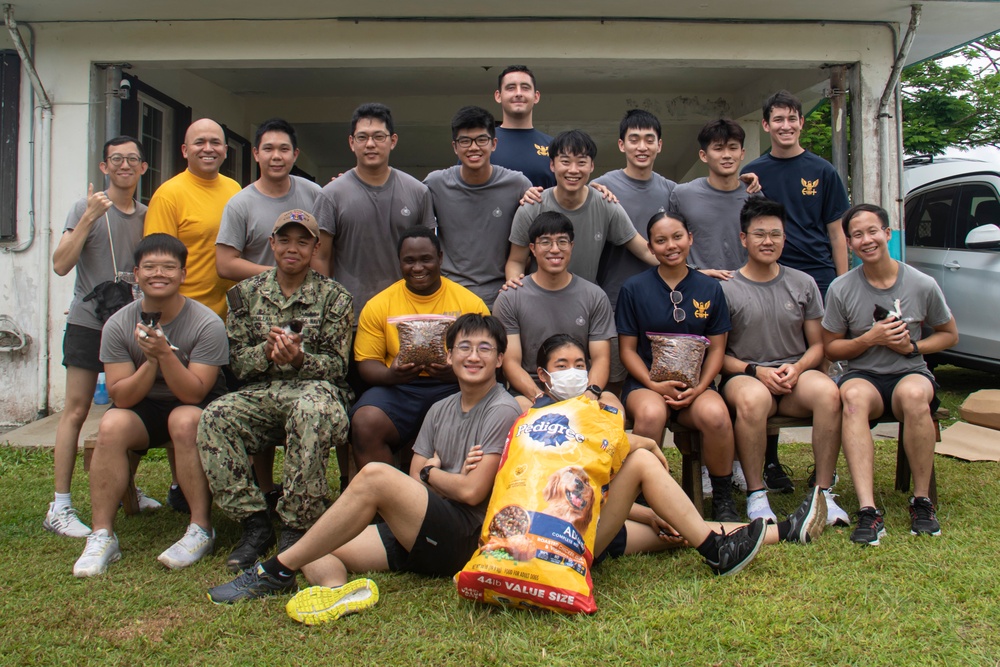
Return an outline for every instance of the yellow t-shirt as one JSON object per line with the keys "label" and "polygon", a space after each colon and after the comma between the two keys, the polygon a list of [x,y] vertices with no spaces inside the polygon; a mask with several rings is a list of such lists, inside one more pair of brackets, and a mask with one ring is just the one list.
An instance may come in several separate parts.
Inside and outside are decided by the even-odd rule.
{"label": "yellow t-shirt", "polygon": [[370,299],[361,311],[355,343],[355,360],[360,361],[372,359],[383,361],[388,368],[399,352],[398,328],[388,322],[388,318],[407,315],[444,315],[456,317],[466,313],[477,313],[486,316],[491,314],[482,299],[466,288],[442,276],[442,287],[430,296],[417,295],[407,289],[404,280],[399,280]]}
{"label": "yellow t-shirt", "polygon": [[144,235],[155,233],[166,233],[181,240],[188,250],[186,282],[180,287],[180,293],[210,308],[225,320],[227,312],[225,292],[236,283],[219,278],[216,267],[215,246],[225,205],[241,188],[237,181],[221,175],[212,180],[204,180],[186,170],[161,185],[150,200],[144,227]]}

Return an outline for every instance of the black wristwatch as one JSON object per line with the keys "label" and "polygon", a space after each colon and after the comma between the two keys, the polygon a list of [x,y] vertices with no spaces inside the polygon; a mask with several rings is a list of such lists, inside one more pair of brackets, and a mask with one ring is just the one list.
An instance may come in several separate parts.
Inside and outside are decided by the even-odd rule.
{"label": "black wristwatch", "polygon": [[911,341],[912,347],[912,351],[904,356],[908,358],[915,358],[921,355],[921,353],[915,341]]}
{"label": "black wristwatch", "polygon": [[587,387],[587,391],[589,391],[599,398],[604,390],[599,385],[594,384]]}
{"label": "black wristwatch", "polygon": [[420,479],[424,484],[429,484],[429,473],[431,469],[437,469],[436,466],[428,465],[421,469],[419,475]]}
{"label": "black wristwatch", "polygon": [[749,363],[744,370],[744,375],[750,376],[756,378],[757,376],[757,371],[758,365],[753,363]]}

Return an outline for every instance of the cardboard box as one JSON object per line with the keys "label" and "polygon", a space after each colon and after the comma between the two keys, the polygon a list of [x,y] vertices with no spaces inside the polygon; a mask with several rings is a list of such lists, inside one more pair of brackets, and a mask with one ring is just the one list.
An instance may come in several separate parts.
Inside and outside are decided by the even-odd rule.
{"label": "cardboard box", "polygon": [[962,422],[957,422],[951,426],[941,431],[941,442],[936,443],[935,453],[954,457],[969,461],[1000,461],[1000,431]]}
{"label": "cardboard box", "polygon": [[1000,430],[1000,390],[991,389],[989,390],[981,390],[970,394],[960,408],[961,417],[968,423],[993,429]]}

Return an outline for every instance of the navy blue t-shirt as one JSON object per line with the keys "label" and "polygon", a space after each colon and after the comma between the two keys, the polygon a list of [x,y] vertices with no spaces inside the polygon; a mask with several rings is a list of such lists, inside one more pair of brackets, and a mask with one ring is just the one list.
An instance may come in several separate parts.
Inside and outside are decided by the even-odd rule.
{"label": "navy blue t-shirt", "polygon": [[615,316],[615,320],[619,335],[637,336],[637,353],[649,369],[652,362],[651,344],[646,336],[647,333],[676,333],[700,335],[706,337],[726,333],[731,330],[729,311],[722,288],[718,280],[709,277],[697,271],[691,271],[675,288],[684,296],[680,306],[686,313],[685,320],[677,324],[673,317],[673,305],[670,300],[671,289],[658,274],[658,267],[652,267],[626,281],[620,290]]}
{"label": "navy blue t-shirt", "polygon": [[535,129],[509,129],[496,127],[497,146],[491,157],[491,163],[522,172],[529,180],[533,186],[540,186],[544,188],[554,187],[556,183],[554,175],[551,170],[548,149],[553,137]]}
{"label": "navy blue t-shirt", "polygon": [[840,176],[830,163],[809,151],[791,158],[776,158],[769,153],[761,156],[744,167],[742,173],[753,172],[759,177],[763,196],[784,204],[789,219],[785,227],[786,239],[780,260],[781,264],[806,272],[814,278],[823,294],[836,276],[827,224],[839,220],[850,206],[846,190]]}

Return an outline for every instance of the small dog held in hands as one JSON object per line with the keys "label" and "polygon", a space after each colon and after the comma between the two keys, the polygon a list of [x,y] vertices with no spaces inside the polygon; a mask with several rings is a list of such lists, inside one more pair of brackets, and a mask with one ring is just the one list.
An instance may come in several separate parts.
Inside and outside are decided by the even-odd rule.
{"label": "small dog held in hands", "polygon": [[[162,330],[156,328],[162,315],[162,312],[148,312],[142,311],[140,318],[142,324],[147,327],[154,330],[158,336],[166,338],[165,334]],[[178,349],[167,338],[167,342],[171,350],[177,351]],[[148,334],[144,331],[140,331],[139,336],[144,339],[148,338]]]}

